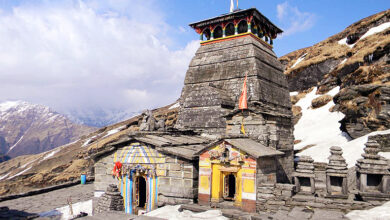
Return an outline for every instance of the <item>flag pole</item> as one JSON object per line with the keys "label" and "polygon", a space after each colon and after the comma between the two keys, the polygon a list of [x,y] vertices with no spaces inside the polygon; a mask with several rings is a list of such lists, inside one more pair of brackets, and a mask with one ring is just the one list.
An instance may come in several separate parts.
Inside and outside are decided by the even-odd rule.
{"label": "flag pole", "polygon": [[243,110],[242,111],[242,118],[241,129],[240,131],[245,135],[244,121],[244,109],[246,109],[248,108],[247,103],[247,84],[246,86],[247,78],[247,74],[246,72],[242,90],[239,101],[239,109]]}

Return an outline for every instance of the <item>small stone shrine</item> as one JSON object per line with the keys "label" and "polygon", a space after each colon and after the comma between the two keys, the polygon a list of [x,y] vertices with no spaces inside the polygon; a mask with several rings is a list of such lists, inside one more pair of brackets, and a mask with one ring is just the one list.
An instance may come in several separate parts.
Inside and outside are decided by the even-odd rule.
{"label": "small stone shrine", "polygon": [[343,198],[347,198],[348,189],[347,182],[348,168],[346,162],[342,155],[343,153],[341,148],[337,146],[334,146],[329,149],[331,154],[328,158],[329,162],[326,168],[326,177],[327,197]]}
{"label": "small stone shrine", "polygon": [[296,171],[293,173],[296,188],[296,192],[302,194],[314,194],[315,190],[315,184],[314,177],[315,179],[314,166],[313,164],[314,160],[309,156],[300,156],[298,162]]}
{"label": "small stone shrine", "polygon": [[123,198],[116,185],[114,184],[110,184],[107,188],[106,192],[99,198],[97,207],[96,207],[95,211],[98,213],[108,211],[123,211],[124,209]]}
{"label": "small stone shrine", "polygon": [[377,142],[373,140],[369,140],[365,145],[364,152],[366,152],[362,154],[363,158],[358,160],[356,164],[357,180],[357,186],[359,190],[359,195],[365,200],[385,200],[390,198],[390,175],[388,161],[384,158],[377,154],[380,150],[380,146]]}

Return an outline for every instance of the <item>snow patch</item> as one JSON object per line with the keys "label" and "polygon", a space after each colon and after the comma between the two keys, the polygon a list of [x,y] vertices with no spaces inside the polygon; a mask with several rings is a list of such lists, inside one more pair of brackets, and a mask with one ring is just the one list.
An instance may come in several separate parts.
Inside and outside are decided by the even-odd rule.
{"label": "snow patch", "polygon": [[84,212],[88,214],[88,216],[92,216],[92,200],[87,200],[89,201],[85,201],[72,204],[72,208],[73,214],[72,216],[70,210],[69,205],[58,208],[55,209],[47,212],[39,213],[40,217],[50,217],[61,216],[61,219],[66,220],[74,218],[77,215],[82,212]]}
{"label": "snow patch", "polygon": [[21,168],[25,168],[26,167],[34,162],[40,158],[37,158],[21,166]]}
{"label": "snow patch", "polygon": [[10,175],[10,173],[8,173],[0,177],[0,180],[2,180],[6,178],[6,177]]}
{"label": "snow patch", "polygon": [[32,168],[33,167],[28,167],[30,168],[25,169],[22,171],[12,176],[7,178],[7,179],[11,179],[24,173]]}
{"label": "snow patch", "polygon": [[9,110],[10,109],[15,108],[19,105],[22,104],[22,101],[5,101],[7,102],[0,103],[0,112],[4,112]]}
{"label": "snow patch", "polygon": [[[334,104],[333,100],[321,107],[316,109],[311,108],[311,101],[321,95],[316,95],[317,88],[314,88],[311,92],[297,102],[296,105],[302,107],[302,116],[294,128],[294,135],[296,140],[300,140],[302,141],[294,146],[294,150],[299,150],[309,145],[315,145],[317,149],[321,149],[325,152],[325,156],[320,153],[317,153],[313,155],[310,152],[309,156],[312,156],[315,161],[325,162],[331,146],[338,146],[347,142],[349,139],[347,135],[340,131],[339,127],[340,127],[339,121],[344,117],[344,114],[340,112],[330,112],[329,110]],[[338,93],[340,88],[336,87],[326,94],[333,96]],[[308,155],[307,151],[313,148],[313,147],[298,154],[299,155]]]}
{"label": "snow patch", "polygon": [[10,148],[7,153],[8,153],[15,147],[16,147],[19,142],[23,139],[24,135],[22,135],[16,143],[12,146]]}
{"label": "snow patch", "polygon": [[[364,148],[369,136],[380,134],[390,134],[390,128],[389,130],[373,132],[345,143],[337,145],[332,145],[325,142],[323,146],[315,146],[304,151],[297,155],[306,155],[310,156],[317,162],[328,162],[327,158],[330,154],[329,148],[332,146],[338,146],[342,148],[343,152],[343,156],[346,160],[348,167],[353,167],[358,159],[362,158],[361,154],[364,153]],[[381,152],[380,155],[390,160],[390,153],[386,152]],[[323,134],[326,136],[326,133]]]}
{"label": "snow patch", "polygon": [[56,149],[46,155],[45,156],[42,160],[45,160],[51,157],[58,152],[59,152],[60,149]]}
{"label": "snow patch", "polygon": [[305,54],[298,58],[296,62],[290,67],[293,68],[301,62],[302,62],[307,55],[307,53],[305,53]]}
{"label": "snow patch", "polygon": [[100,197],[106,192],[102,191],[95,191],[94,193],[94,197]]}
{"label": "snow patch", "polygon": [[171,109],[172,109],[180,107],[180,105],[178,101],[177,103],[176,103],[170,107],[168,108]]}
{"label": "snow patch", "polygon": [[390,202],[387,202],[382,205],[368,210],[356,210],[352,211],[345,215],[348,219],[355,220],[379,220],[390,219]]}
{"label": "snow patch", "polygon": [[229,219],[223,216],[222,217],[222,212],[219,210],[211,210],[204,212],[196,213],[186,210],[179,212],[180,205],[175,205],[177,206],[165,206],[161,208],[152,211],[146,214],[146,216],[157,217],[172,220],[181,220],[179,219],[194,220],[209,219],[218,220],[225,220]]}
{"label": "snow patch", "polygon": [[343,45],[345,45],[351,48],[353,48],[353,46],[357,43],[353,44],[347,44],[346,40],[347,42],[347,37],[344,38],[338,41],[338,44]]}
{"label": "snow patch", "polygon": [[292,92],[290,92],[290,96],[294,96],[300,94],[296,91]]}
{"label": "snow patch", "polygon": [[385,22],[387,23],[384,23],[375,27],[369,29],[360,39],[363,39],[367,37],[383,31],[390,27],[390,22]]}
{"label": "snow patch", "polygon": [[[317,89],[315,89],[295,104],[302,108],[302,116],[294,128],[294,135],[296,140],[301,140],[301,142],[293,146],[295,150],[302,150],[305,146],[314,145],[297,154],[299,156],[305,155],[310,156],[317,162],[328,162],[328,157],[330,154],[329,148],[333,146],[340,146],[343,150],[343,156],[346,160],[348,167],[352,167],[356,164],[356,160],[360,158],[368,138],[368,136],[380,134],[390,134],[390,130],[380,131],[373,132],[364,136],[351,140],[350,137],[339,129],[340,125],[339,122],[344,116],[344,114],[337,112],[330,112],[328,109],[334,105],[333,100],[324,106],[316,109],[311,109],[311,101],[320,96],[315,94]],[[339,90],[339,86],[326,93],[329,95],[333,96],[337,94]],[[381,153],[382,156],[390,159],[390,153]]]}
{"label": "snow patch", "polygon": [[82,147],[84,147],[88,145],[93,141],[91,140],[97,136],[94,136],[88,139],[83,143]]}
{"label": "snow patch", "polygon": [[358,41],[367,37],[383,31],[390,27],[390,22],[385,22],[387,23],[384,23],[375,27],[371,28],[359,39],[353,44],[347,44],[347,37],[342,39],[337,42],[342,45],[346,45],[351,48],[355,47],[354,46]]}
{"label": "snow patch", "polygon": [[101,138],[104,138],[108,136],[112,135],[120,131],[125,129],[126,128],[125,124],[124,126],[121,126],[115,129],[113,129],[107,132],[106,135],[105,135]]}
{"label": "snow patch", "polygon": [[348,59],[346,58],[338,65],[341,65],[345,63]]}

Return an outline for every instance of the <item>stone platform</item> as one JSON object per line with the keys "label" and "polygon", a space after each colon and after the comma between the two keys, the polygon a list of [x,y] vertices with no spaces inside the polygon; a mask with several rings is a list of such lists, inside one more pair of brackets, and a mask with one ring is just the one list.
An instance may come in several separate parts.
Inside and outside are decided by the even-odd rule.
{"label": "stone platform", "polygon": [[[316,208],[304,207],[295,207],[291,208],[287,207],[282,207],[284,208],[274,212],[249,213],[234,209],[221,209],[222,215],[228,218],[233,219],[270,220],[268,219],[278,220],[282,220],[286,219],[295,220],[339,220],[346,219],[343,212],[334,210],[329,210]],[[181,205],[181,210],[188,210],[194,212],[204,212],[213,208],[192,204]]]}

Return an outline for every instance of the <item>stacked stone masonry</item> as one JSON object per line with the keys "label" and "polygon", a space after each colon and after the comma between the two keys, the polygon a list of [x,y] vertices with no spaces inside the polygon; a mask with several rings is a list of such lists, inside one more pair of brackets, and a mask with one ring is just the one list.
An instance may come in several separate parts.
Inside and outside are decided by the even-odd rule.
{"label": "stacked stone masonry", "polygon": [[103,212],[112,211],[123,211],[123,206],[124,208],[123,202],[123,198],[116,185],[114,184],[110,184],[107,188],[106,192],[99,198],[97,208],[96,206],[95,212],[99,213]]}
{"label": "stacked stone masonry", "polygon": [[[181,107],[179,113],[176,128],[183,129],[192,129],[219,135],[238,135],[241,131],[241,123],[244,123],[246,135],[268,146],[286,153],[284,157],[279,157],[277,164],[277,175],[278,181],[288,183],[292,182],[293,162],[293,130],[291,106],[287,84],[282,68],[273,51],[252,37],[248,36],[240,38],[204,45],[199,48],[191,62],[187,72],[180,100]],[[247,74],[248,110],[243,112],[238,110],[238,102],[245,76]]]}
{"label": "stacked stone masonry", "polygon": [[[197,196],[198,176],[198,170],[192,161],[191,161],[171,155],[165,155],[165,163],[157,165],[157,170],[160,174],[158,184],[158,204],[159,206],[167,204],[173,205],[175,204],[192,203]],[[103,157],[95,163],[95,181],[94,183],[95,191],[102,192],[111,184],[118,184],[118,180],[112,174],[112,170],[114,166],[114,156],[115,152],[112,152],[108,155]],[[116,151],[118,153],[120,149]]]}

